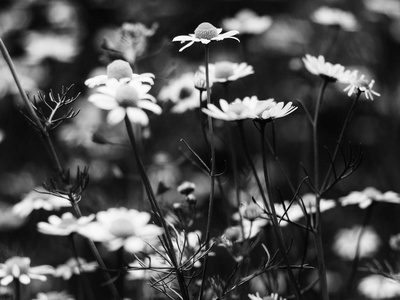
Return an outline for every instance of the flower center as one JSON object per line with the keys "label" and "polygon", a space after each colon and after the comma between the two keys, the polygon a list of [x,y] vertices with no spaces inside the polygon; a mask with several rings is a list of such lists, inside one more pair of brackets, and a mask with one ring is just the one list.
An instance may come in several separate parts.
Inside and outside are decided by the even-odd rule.
{"label": "flower center", "polygon": [[214,76],[217,78],[222,78],[226,79],[232,75],[234,74],[234,72],[233,63],[226,61],[220,61],[222,62],[217,62],[215,65],[215,72]]}
{"label": "flower center", "polygon": [[122,107],[136,107],[139,100],[139,95],[136,89],[126,84],[121,86],[117,89],[115,98],[118,104]]}
{"label": "flower center", "polygon": [[114,78],[118,80],[122,79],[123,78],[132,78],[133,72],[131,67],[129,63],[125,61],[121,60],[115,60],[107,66],[107,77],[110,78]]}
{"label": "flower center", "polygon": [[182,100],[188,98],[192,95],[192,90],[186,87],[183,87],[180,91],[178,98]]}
{"label": "flower center", "polygon": [[109,230],[110,233],[119,238],[127,238],[134,235],[135,231],[130,220],[125,219],[123,218],[119,218],[121,219],[117,219],[112,222],[110,227]]}
{"label": "flower center", "polygon": [[218,31],[216,27],[211,24],[207,22],[203,22],[196,28],[194,32],[196,38],[211,40],[213,38],[218,36]]}
{"label": "flower center", "polygon": [[15,257],[11,258],[5,262],[6,268],[6,273],[14,275],[12,271],[16,269],[14,268],[18,268],[20,274],[25,274],[28,272],[30,265],[29,261],[26,260],[21,257]]}

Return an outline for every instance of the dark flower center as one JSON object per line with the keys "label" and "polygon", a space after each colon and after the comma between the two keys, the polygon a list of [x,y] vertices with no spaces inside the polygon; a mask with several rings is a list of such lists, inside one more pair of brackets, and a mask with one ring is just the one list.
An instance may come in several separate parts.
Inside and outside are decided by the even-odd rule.
{"label": "dark flower center", "polygon": [[115,98],[118,104],[122,107],[137,107],[137,103],[139,100],[139,95],[136,89],[126,84],[121,86],[117,89]]}
{"label": "dark flower center", "polygon": [[118,80],[122,79],[123,78],[132,78],[133,72],[131,67],[129,63],[125,61],[121,60],[115,60],[107,66],[107,77],[110,78],[114,78]]}
{"label": "dark flower center", "polygon": [[196,28],[194,32],[196,38],[211,40],[213,38],[218,36],[218,31],[216,27],[211,24],[207,22],[203,22]]}

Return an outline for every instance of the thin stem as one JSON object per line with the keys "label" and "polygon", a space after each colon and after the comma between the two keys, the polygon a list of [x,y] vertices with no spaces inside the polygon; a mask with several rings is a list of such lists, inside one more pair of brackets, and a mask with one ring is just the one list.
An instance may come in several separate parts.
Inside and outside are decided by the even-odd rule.
{"label": "thin stem", "polygon": [[334,152],[332,156],[332,163],[329,168],[324,179],[323,183],[321,187],[321,194],[323,194],[327,188],[329,178],[333,170],[333,164],[335,161],[337,157],[344,134],[345,130],[346,130],[354,112],[356,106],[360,97],[361,93],[359,90],[358,92],[352,103],[350,108],[347,113],[345,120],[338,138],[336,146]]}
{"label": "thin stem", "polygon": [[313,138],[314,170],[314,184],[316,191],[318,191],[319,185],[319,161],[318,140],[318,133],[317,131],[318,127],[318,123],[319,113],[322,102],[325,89],[328,83],[328,81],[324,79],[323,80],[320,87],[319,94],[316,105],[314,113],[314,118],[312,123],[313,131]]}
{"label": "thin stem", "polygon": [[[270,203],[270,208],[272,219],[274,231],[277,237],[279,247],[281,251],[287,267],[287,271],[289,276],[290,282],[295,293],[296,299],[301,299],[301,293],[299,288],[295,277],[291,268],[283,235],[281,228],[279,224],[277,215],[273,201],[272,202],[273,197],[271,189],[270,184],[266,159],[266,154],[265,131],[265,127],[266,123],[261,123],[260,126],[261,144],[262,150],[261,148],[264,175],[266,191],[270,200],[269,205]],[[265,200],[264,205],[268,204]]]}
{"label": "thin stem", "polygon": [[21,300],[21,286],[19,278],[14,278],[15,290],[15,299],[13,300]]}
{"label": "thin stem", "polygon": [[147,175],[141,159],[139,155],[137,147],[134,133],[132,128],[132,124],[129,118],[128,114],[126,114],[124,119],[127,131],[132,148],[138,168],[148,197],[154,214],[164,230],[165,237],[167,250],[170,258],[175,269],[175,270],[182,295],[183,300],[189,300],[189,296],[183,273],[180,269],[176,258],[171,236],[170,232],[164,217],[162,211],[159,206],[157,201],[149,179]]}
{"label": "thin stem", "polygon": [[[210,193],[209,200],[207,221],[205,239],[205,245],[209,245],[210,238],[211,234],[212,221],[214,202],[215,175],[215,164],[216,166],[215,157],[215,153],[214,132],[212,119],[208,114],[208,127],[210,139],[209,141],[210,145],[211,158],[210,177]],[[209,45],[205,45],[205,64],[207,99],[207,105],[211,103],[211,92],[210,88],[209,67]],[[202,279],[200,291],[198,300],[202,300],[203,295],[206,271],[208,262],[208,251],[204,259],[202,274]]]}

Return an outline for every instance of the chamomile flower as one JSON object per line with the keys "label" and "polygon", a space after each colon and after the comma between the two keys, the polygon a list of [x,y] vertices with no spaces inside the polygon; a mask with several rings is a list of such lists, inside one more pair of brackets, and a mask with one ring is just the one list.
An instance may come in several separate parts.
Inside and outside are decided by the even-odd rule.
{"label": "chamomile flower", "polygon": [[221,110],[213,104],[208,104],[207,108],[203,108],[202,111],[208,115],[214,118],[223,120],[228,121],[234,121],[248,119],[252,119],[256,118],[264,111],[270,107],[274,105],[273,99],[264,100],[260,100],[255,96],[250,97],[245,97],[243,100],[237,99],[233,102],[229,104],[226,100],[222,99],[220,100],[220,104]]}
{"label": "chamomile flower", "polygon": [[348,86],[343,90],[348,92],[349,97],[356,93],[364,93],[366,98],[367,99],[374,100],[373,95],[377,96],[381,95],[372,89],[375,82],[374,80],[367,80],[364,75],[358,76],[358,71],[354,71],[348,76],[347,80]]}
{"label": "chamomile flower", "polygon": [[[244,62],[240,63],[236,63],[227,61],[220,61],[213,64],[209,64],[209,73],[212,81],[222,83],[235,81],[238,79],[245,77],[249,75],[254,74],[254,70],[252,66]],[[201,65],[200,70],[205,73],[205,67]]]}
{"label": "chamomile flower", "polygon": [[355,204],[358,204],[360,208],[364,209],[365,208],[369,207],[372,203],[377,202],[384,202],[391,203],[400,204],[400,194],[390,191],[383,193],[375,188],[373,187],[368,187],[361,191],[353,191],[348,195],[344,197],[339,198],[339,201],[343,207],[344,206]]}
{"label": "chamomile flower", "polygon": [[30,266],[31,262],[30,258],[26,257],[20,257],[16,256],[9,259],[4,262],[6,263],[0,263],[0,279],[1,277],[0,284],[3,285],[7,285],[13,281],[14,279],[18,279],[20,283],[27,285],[31,282],[31,279],[35,279],[43,281],[47,280],[46,274],[47,275],[53,274],[54,270],[52,266],[45,265],[33,267]]}
{"label": "chamomile flower", "polygon": [[115,80],[115,79],[123,83],[129,82],[131,80],[138,80],[142,82],[142,83],[146,83],[152,85],[154,84],[154,74],[150,73],[134,74],[132,69],[129,63],[123,60],[115,60],[107,66],[107,70],[106,74],[99,75],[92,78],[86,79],[85,83],[89,88],[93,88],[100,85],[105,85],[107,82]]}
{"label": "chamomile flower", "polygon": [[234,36],[240,33],[236,30],[232,30],[225,33],[221,34],[223,28],[217,28],[211,24],[207,22],[203,22],[195,29],[194,34],[176,36],[173,40],[173,43],[177,41],[182,43],[189,42],[179,50],[180,52],[194,44],[194,43],[199,42],[206,45],[214,41],[220,41],[226,39],[233,39],[239,41],[239,39]]}
{"label": "chamomile flower", "polygon": [[321,77],[325,80],[330,82],[343,81],[345,77],[349,75],[349,71],[345,71],[345,67],[339,64],[333,64],[329,62],[326,62],[324,57],[320,54],[317,58],[306,53],[306,56],[302,59],[306,68],[309,72],[313,74]]}
{"label": "chamomile flower", "polygon": [[358,292],[364,296],[369,299],[374,299],[378,300],[385,299],[392,299],[400,297],[400,285],[395,281],[390,279],[383,276],[374,274],[375,275],[370,275],[362,279],[359,284],[357,288]]}
{"label": "chamomile flower", "polygon": [[86,217],[84,216],[78,219],[73,216],[71,212],[65,212],[61,217],[61,218],[55,215],[51,215],[48,219],[48,223],[46,222],[39,222],[37,225],[39,232],[50,235],[67,236],[78,231],[79,227],[83,226],[87,224],[93,220],[95,216],[93,214]]}
{"label": "chamomile flower", "polygon": [[133,124],[134,123],[138,123],[144,126],[148,125],[149,119],[147,115],[143,110],[144,109],[151,111],[156,114],[161,114],[162,110],[155,102],[155,98],[148,93],[151,87],[150,85],[142,83],[140,80],[132,80],[126,83],[122,83],[116,79],[109,79],[105,86],[100,87],[97,89],[98,93],[91,95],[88,100],[98,107],[102,109],[110,111],[107,116],[107,121],[112,125],[117,124],[123,120],[126,113]]}
{"label": "chamomile flower", "polygon": [[79,256],[78,260],[75,258],[71,258],[67,260],[64,264],[59,265],[55,268],[54,275],[56,277],[61,277],[65,280],[69,280],[74,274],[76,275],[80,275],[81,271],[86,272],[94,272],[98,267],[98,266],[97,262],[88,262],[84,259],[80,257]]}
{"label": "chamomile flower", "polygon": [[344,30],[349,31],[355,31],[359,28],[357,20],[353,14],[349,12],[340,9],[328,7],[323,5],[313,12],[311,18],[313,22],[328,26],[338,26]]}
{"label": "chamomile flower", "polygon": [[227,30],[238,30],[242,34],[260,34],[266,31],[272,24],[272,18],[268,16],[259,16],[253,11],[247,8],[244,8],[236,13],[233,18],[227,18],[222,20],[222,27]]}
{"label": "chamomile flower", "polygon": [[261,115],[260,114],[260,119],[265,120],[273,120],[279,118],[285,117],[293,112],[297,109],[297,107],[292,105],[292,102],[288,102],[285,106],[284,102],[277,102],[279,103],[273,102],[276,104],[272,106],[263,111]]}
{"label": "chamomile flower", "polygon": [[147,242],[154,243],[158,242],[158,236],[164,232],[162,228],[152,224],[148,224],[151,217],[149,213],[145,212],[140,212],[136,210],[122,207],[118,208],[111,208],[106,211],[98,212],[96,216],[97,220],[86,225],[80,228],[78,232],[83,235],[95,241],[104,242],[112,252],[122,247],[127,251],[132,252],[136,252],[143,251],[147,246]]}

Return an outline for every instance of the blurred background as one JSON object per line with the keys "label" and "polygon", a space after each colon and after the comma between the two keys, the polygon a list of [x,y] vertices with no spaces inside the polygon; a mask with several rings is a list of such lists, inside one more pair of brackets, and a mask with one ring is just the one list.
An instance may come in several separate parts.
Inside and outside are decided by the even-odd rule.
{"label": "blurred background", "polygon": [[[77,117],[64,123],[51,133],[63,164],[73,175],[78,167],[90,166],[90,183],[81,206],[85,215],[112,206],[133,206],[132,201],[141,193],[140,182],[131,153],[123,124],[111,128],[105,121],[105,113],[86,101],[91,92],[84,84],[85,79],[104,73],[107,64],[117,58],[132,60],[137,73],[150,72],[155,74],[155,83],[150,93],[159,100],[165,112],[160,116],[150,116],[150,127],[143,130],[141,150],[154,187],[161,181],[172,190],[164,195],[165,206],[180,200],[174,188],[185,180],[196,182],[199,207],[205,209],[209,179],[193,168],[181,153],[187,151],[180,139],[184,139],[207,162],[208,149],[203,142],[195,109],[175,114],[170,106],[186,97],[185,93],[194,93],[192,83],[181,79],[182,74],[193,73],[204,63],[203,47],[196,44],[180,53],[180,44],[171,42],[174,36],[192,33],[199,24],[206,21],[225,30],[239,29],[241,43],[229,39],[211,46],[211,63],[225,60],[252,65],[255,73],[230,84],[230,100],[255,95],[260,99],[274,98],[278,101],[302,101],[309,110],[313,111],[321,79],[306,71],[301,59],[305,54],[324,55],[327,61],[341,64],[351,70],[356,69],[375,81],[374,90],[382,94],[373,101],[361,99],[343,141],[350,141],[355,150],[362,146],[364,161],[355,173],[330,191],[329,199],[337,199],[353,191],[372,186],[382,191],[400,191],[400,139],[400,2],[395,0],[327,0],[323,1],[267,0],[234,1],[148,0],[127,1],[89,0],[72,1],[52,0],[3,0],[0,4],[0,36],[8,49],[25,90],[32,100],[38,91],[60,93],[62,86],[73,86],[70,96],[80,95],[73,107],[81,112]],[[48,239],[35,232],[35,223],[48,217],[47,212],[34,212],[27,221],[10,215],[10,206],[18,202],[33,189],[48,181],[55,174],[41,139],[19,111],[25,108],[6,63],[0,59],[0,262],[13,255],[34,256],[37,263],[57,263],[68,257],[43,257],[39,240]],[[277,150],[292,180],[298,183],[305,174],[298,162],[312,170],[311,129],[302,108],[276,124]],[[321,111],[319,132],[322,144],[332,151],[351,101],[343,90],[346,86],[337,83],[329,85]],[[386,244],[390,237],[400,231],[398,217],[400,210],[396,205],[379,204],[370,221],[381,238],[380,258],[397,259]],[[362,223],[365,213],[355,206],[330,211],[326,218],[326,246],[329,253],[337,229]],[[124,23],[143,24],[133,32],[142,47],[133,54],[127,39],[122,37]],[[278,187],[283,199],[289,199],[291,194],[278,167],[272,163],[272,185]],[[250,121],[246,129],[249,144],[256,160],[260,151],[256,133]],[[337,263],[337,256],[327,253],[328,265],[336,275],[346,271],[346,263]],[[320,10],[322,6],[348,12],[337,19],[328,13]],[[213,102],[224,96],[222,86],[214,86]],[[329,162],[325,153],[321,152],[321,167],[326,168]],[[229,152],[221,143],[218,152],[221,159]],[[216,224],[215,234],[221,234],[226,223]],[[61,240],[58,245],[47,244],[50,252],[63,246]],[[170,93],[163,91],[168,86],[175,86]],[[223,205],[217,205],[216,211],[223,211]],[[253,22],[245,23],[246,18],[254,18]],[[122,146],[109,145],[105,140]]]}

